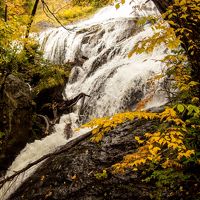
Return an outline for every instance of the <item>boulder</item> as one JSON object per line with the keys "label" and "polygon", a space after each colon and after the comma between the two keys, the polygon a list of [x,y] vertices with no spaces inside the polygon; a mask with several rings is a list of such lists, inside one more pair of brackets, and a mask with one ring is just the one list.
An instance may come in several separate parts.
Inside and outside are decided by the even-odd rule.
{"label": "boulder", "polygon": [[145,131],[151,131],[151,129],[157,126],[157,122],[146,122],[144,123],[138,120],[130,123],[126,123],[105,135],[103,139],[100,143],[96,144],[87,139],[81,142],[77,145],[71,148],[69,151],[49,159],[38,169],[36,173],[27,180],[10,199],[15,200],[24,199],[29,200],[41,200],[45,199],[60,200],[73,200],[77,199],[81,200],[106,199],[143,199],[148,200],[151,188],[152,187],[141,181],[141,176],[139,173],[117,174],[113,174],[109,169],[106,176],[98,179],[98,173],[102,173],[106,168],[110,168],[114,164],[122,160],[123,156],[129,153],[134,152],[138,145],[134,138],[135,135],[140,135]]}
{"label": "boulder", "polygon": [[195,177],[199,177],[199,171],[194,165],[193,169],[182,169],[182,173],[186,176],[190,177],[187,181],[176,177],[178,171],[174,174],[175,183],[170,182],[162,188],[157,185],[154,180],[147,183],[143,180],[151,175],[151,169],[145,169],[145,167],[140,167],[138,171],[127,170],[125,174],[113,173],[111,166],[114,164],[121,161],[125,155],[136,151],[138,144],[135,140],[135,136],[142,136],[147,132],[155,131],[159,125],[159,121],[136,120],[132,122],[127,122],[117,127],[105,135],[100,143],[93,143],[88,138],[80,142],[71,148],[67,144],[60,149],[65,152],[57,155],[46,160],[30,178],[22,184],[20,188],[10,197],[10,200],[42,200],[46,199],[53,200],[133,200],[139,200],[162,199],[171,200],[180,199],[184,200],[195,199],[195,200],[200,199],[200,185],[198,181]]}
{"label": "boulder", "polygon": [[19,152],[26,144],[30,140],[32,132],[31,130],[32,128],[32,99],[30,90],[29,86],[18,78],[12,75],[8,75],[3,81],[3,84],[1,85],[0,102],[0,108],[1,112],[0,119],[0,130],[4,136],[1,137],[0,158],[0,170],[4,170],[8,167]]}

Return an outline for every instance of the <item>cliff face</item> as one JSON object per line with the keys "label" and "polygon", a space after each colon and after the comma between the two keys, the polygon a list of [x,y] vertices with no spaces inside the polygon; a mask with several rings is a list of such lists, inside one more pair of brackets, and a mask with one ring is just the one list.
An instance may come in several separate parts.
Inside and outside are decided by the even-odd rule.
{"label": "cliff face", "polygon": [[[61,148],[69,150],[48,159],[38,169],[10,198],[10,200],[42,200],[46,199],[57,200],[110,200],[119,200],[123,199],[125,200],[134,199],[138,200],[145,199],[156,199],[179,200],[200,199],[199,192],[200,183],[194,178],[199,176],[199,170],[194,167],[186,169],[181,169],[181,173],[183,173],[185,177],[191,177],[187,180],[177,178],[175,182],[172,183],[168,182],[161,188],[155,183],[155,180],[147,183],[143,181],[145,178],[149,177],[152,173],[151,169],[146,169],[143,167],[137,171],[127,170],[125,174],[113,174],[111,168],[112,165],[122,160],[123,156],[133,152],[138,148],[138,144],[134,139],[135,136],[141,136],[146,132],[155,131],[159,124],[159,121],[141,121],[137,120],[133,122],[127,122],[117,127],[112,131],[106,134],[102,141],[97,144],[93,143],[88,139],[86,139],[69,149],[68,145],[68,144]],[[173,188],[169,186],[173,184]],[[106,168],[107,173],[104,172]]]}
{"label": "cliff face", "polygon": [[62,93],[65,83],[57,85],[53,87],[42,89],[38,95],[34,97],[30,89],[30,86],[16,76],[11,74],[7,76],[0,76],[0,113],[1,111],[0,120],[0,173],[7,169],[14,159],[25,146],[28,143],[32,142],[36,139],[40,139],[48,134],[52,133],[52,128],[51,124],[47,131],[47,126],[43,118],[38,115],[43,115],[47,117],[46,119],[53,120],[53,111],[51,107],[53,101],[62,102]]}
{"label": "cliff face", "polygon": [[140,173],[128,173],[124,175],[114,174],[108,171],[106,176],[98,179],[97,174],[102,172],[104,169],[109,167],[122,159],[124,155],[135,151],[138,146],[134,139],[134,135],[141,135],[145,131],[150,131],[157,122],[147,122],[141,123],[139,120],[131,123],[126,123],[107,134],[99,144],[94,144],[87,139],[69,150],[67,153],[60,154],[52,159],[48,159],[28,181],[24,183],[14,195],[9,199],[16,200],[21,199],[40,200],[47,199],[64,200],[80,199],[78,200],[89,199],[149,199],[149,193],[152,188],[141,181],[138,181],[142,178]]}
{"label": "cliff face", "polygon": [[0,170],[5,170],[11,163],[15,157],[19,152],[25,145],[29,140],[31,136],[32,120],[32,99],[30,90],[28,85],[22,81],[18,78],[10,74],[4,81],[1,88],[0,107],[1,112],[0,119],[0,131],[4,133],[3,137],[1,138],[3,142],[2,141],[0,152]]}

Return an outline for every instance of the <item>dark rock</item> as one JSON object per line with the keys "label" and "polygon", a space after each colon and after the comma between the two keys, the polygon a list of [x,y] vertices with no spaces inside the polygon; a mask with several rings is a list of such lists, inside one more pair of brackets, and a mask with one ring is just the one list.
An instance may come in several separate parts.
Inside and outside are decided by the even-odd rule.
{"label": "dark rock", "polygon": [[175,1],[173,0],[166,0],[162,1],[158,0],[153,0],[153,1],[161,13],[165,12],[169,5],[170,5]]}
{"label": "dark rock", "polygon": [[4,138],[2,138],[2,142],[0,152],[0,170],[6,169],[16,156],[19,152],[31,138],[32,120],[32,99],[30,90],[28,85],[19,79],[12,75],[9,75],[5,80],[1,89],[0,104],[1,115],[0,116],[0,131],[5,133]]}
{"label": "dark rock", "polygon": [[106,63],[107,61],[108,54],[112,51],[110,50],[113,50],[113,48],[109,48],[111,49],[107,49],[106,51],[100,53],[100,54],[93,62],[91,66],[90,70],[87,75],[87,78],[93,75],[99,67]]}
{"label": "dark rock", "polygon": [[64,84],[57,85],[53,87],[46,88],[40,91],[34,99],[34,100],[36,103],[36,112],[41,114],[44,115],[48,116],[48,118],[52,120],[54,118],[52,106],[53,102],[58,102],[63,100],[62,92],[64,89],[66,82],[62,83]]}
{"label": "dark rock", "polygon": [[68,83],[72,84],[76,82],[80,76],[80,75],[83,71],[82,67],[76,66],[72,68],[69,79]]}
{"label": "dark rock", "polygon": [[[156,131],[159,124],[159,121],[136,120],[132,122],[127,122],[117,127],[113,130],[106,134],[101,142],[97,144],[84,140],[64,153],[58,155],[53,158],[48,159],[36,172],[33,176],[28,179],[10,198],[10,200],[42,200],[46,199],[57,200],[123,200],[139,200],[143,199],[146,200],[155,199],[178,200],[200,199],[199,190],[200,183],[193,177],[199,177],[199,170],[195,166],[189,170],[193,174],[189,180],[184,182],[176,178],[173,187],[170,186],[161,188],[152,181],[147,183],[142,180],[151,175],[149,169],[142,167],[137,171],[128,170],[123,174],[113,174],[111,166],[116,163],[121,161],[124,156],[135,151],[138,147],[138,143],[134,140],[134,136],[144,136],[144,133]],[[98,173],[102,173],[106,168],[107,172],[107,175],[98,179]],[[187,177],[188,169],[183,172]],[[67,145],[61,148],[67,148]],[[195,168],[197,172],[193,173]],[[179,190],[184,187],[183,191]]]}
{"label": "dark rock", "polygon": [[96,178],[95,174],[102,172],[102,169],[109,168],[114,164],[122,160],[123,156],[134,151],[138,146],[134,139],[134,135],[141,135],[145,131],[150,131],[153,124],[157,124],[157,122],[144,122],[138,121],[126,123],[107,134],[99,144],[95,144],[89,141],[83,141],[78,145],[70,149],[67,153],[61,154],[49,160],[30,178],[21,187],[10,199],[15,200],[27,199],[36,200],[51,199],[60,200],[64,199],[73,200],[78,199],[82,200],[89,199],[93,200],[94,199],[143,199],[148,200],[151,187],[137,178],[141,175],[138,173],[129,173],[124,175],[118,174],[112,174],[109,169],[107,178],[100,180]]}

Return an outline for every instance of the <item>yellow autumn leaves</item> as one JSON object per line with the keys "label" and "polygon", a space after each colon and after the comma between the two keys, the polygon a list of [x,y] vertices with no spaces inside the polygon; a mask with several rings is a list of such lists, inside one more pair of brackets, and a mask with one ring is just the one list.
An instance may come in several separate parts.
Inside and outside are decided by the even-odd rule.
{"label": "yellow autumn leaves", "polygon": [[114,115],[110,117],[106,117],[98,119],[94,119],[88,123],[82,126],[85,127],[92,127],[94,128],[92,132],[94,136],[91,141],[98,142],[103,139],[104,134],[108,132],[114,128],[118,125],[124,123],[124,122],[129,120],[129,121],[137,118],[140,119],[145,119],[149,120],[154,119],[158,116],[157,115],[156,113],[138,112],[127,112],[123,113],[119,113]]}
{"label": "yellow autumn leaves", "polygon": [[88,123],[82,126],[87,127],[92,127],[94,128],[92,132],[93,134],[92,141],[97,142],[101,141],[105,133],[109,132],[118,125],[124,123],[125,121],[137,119],[156,120],[160,120],[160,122],[165,124],[164,129],[161,125],[160,129],[153,133],[146,133],[141,137],[135,135],[135,139],[140,145],[136,152],[125,156],[122,162],[113,165],[114,172],[124,172],[126,168],[130,168],[134,170],[138,170],[138,167],[142,165],[147,165],[151,163],[156,163],[165,168],[174,166],[175,167],[180,167],[182,166],[181,162],[182,158],[189,158],[196,153],[193,149],[189,149],[185,146],[184,141],[184,137],[187,132],[186,123],[181,119],[179,117],[174,109],[169,107],[165,107],[167,108],[161,113],[136,112],[132,112],[118,113],[111,117],[107,117],[99,119],[95,119]]}

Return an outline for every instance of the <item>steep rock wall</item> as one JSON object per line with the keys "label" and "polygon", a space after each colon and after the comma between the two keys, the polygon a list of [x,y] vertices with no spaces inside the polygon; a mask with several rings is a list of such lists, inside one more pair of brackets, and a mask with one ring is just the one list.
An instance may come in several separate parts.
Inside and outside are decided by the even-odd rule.
{"label": "steep rock wall", "polygon": [[30,90],[29,86],[18,78],[10,74],[5,80],[1,89],[0,108],[1,112],[0,119],[0,131],[4,133],[3,140],[0,151],[0,170],[5,170],[19,152],[25,145],[29,140],[31,136],[32,122],[32,99]]}

